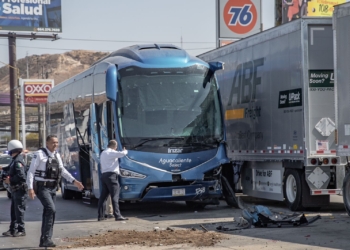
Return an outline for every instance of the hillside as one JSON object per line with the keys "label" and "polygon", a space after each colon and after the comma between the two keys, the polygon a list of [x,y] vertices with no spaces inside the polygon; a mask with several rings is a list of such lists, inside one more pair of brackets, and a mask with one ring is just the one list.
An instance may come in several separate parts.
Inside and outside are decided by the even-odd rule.
{"label": "hillside", "polygon": [[[61,54],[48,54],[28,56],[29,57],[17,60],[17,66],[19,69],[21,79],[27,79],[27,61],[28,63],[28,71],[30,79],[41,79],[45,78],[54,79],[55,85],[59,84],[65,80],[85,70],[90,67],[90,65],[99,59],[107,55],[108,53],[77,50],[76,51],[72,51]],[[0,68],[0,93],[9,93],[9,70],[7,66]]]}

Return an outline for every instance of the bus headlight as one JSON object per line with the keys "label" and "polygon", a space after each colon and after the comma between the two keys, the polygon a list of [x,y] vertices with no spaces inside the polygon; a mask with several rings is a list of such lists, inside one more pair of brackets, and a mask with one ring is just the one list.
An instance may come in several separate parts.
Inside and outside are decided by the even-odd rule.
{"label": "bus headlight", "polygon": [[120,175],[125,178],[133,178],[142,179],[146,178],[146,175],[141,174],[136,172],[130,171],[131,170],[120,169]]}

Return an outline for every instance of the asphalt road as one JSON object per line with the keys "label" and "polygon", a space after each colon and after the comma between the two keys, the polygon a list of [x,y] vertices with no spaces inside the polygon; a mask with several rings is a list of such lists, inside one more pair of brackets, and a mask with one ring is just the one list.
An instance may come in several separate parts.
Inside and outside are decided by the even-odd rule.
{"label": "asphalt road", "polygon": [[[88,235],[103,232],[111,229],[152,230],[156,227],[164,228],[173,227],[177,229],[194,228],[201,230],[201,225],[210,230],[216,231],[216,227],[221,226],[232,228],[236,227],[233,218],[238,221],[241,216],[241,210],[228,207],[223,200],[219,206],[209,206],[201,211],[195,211],[186,207],[184,202],[135,203],[131,204],[121,204],[121,213],[131,219],[125,222],[117,222],[112,219],[97,223],[97,205],[84,205],[81,200],[65,201],[58,193],[56,220],[53,239],[57,245],[67,245],[66,238]],[[321,214],[322,218],[311,225],[303,227],[261,228],[252,228],[243,230],[222,232],[227,239],[218,244],[214,249],[350,249],[349,231],[350,225],[350,218],[346,213],[342,203],[342,197],[334,195],[330,206],[324,208],[319,212],[307,212],[308,217]],[[0,249],[38,249],[41,225],[42,207],[39,200],[29,200],[27,204],[26,221],[27,236],[18,238],[10,237],[0,237]],[[5,191],[0,191],[0,232],[7,232],[9,225],[10,203]],[[244,197],[244,201],[249,205],[263,205],[269,207],[272,211],[285,215],[291,213],[282,202],[269,201]],[[195,249],[190,246],[163,246],[156,249]],[[147,249],[147,247],[133,246],[126,246],[125,249]],[[124,249],[124,246],[110,247],[98,248],[99,250],[106,249]]]}

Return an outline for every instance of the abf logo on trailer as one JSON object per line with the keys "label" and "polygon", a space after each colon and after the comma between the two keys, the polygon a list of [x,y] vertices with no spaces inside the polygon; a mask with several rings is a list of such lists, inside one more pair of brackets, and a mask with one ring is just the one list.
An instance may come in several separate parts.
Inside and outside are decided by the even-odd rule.
{"label": "abf logo on trailer", "polygon": [[38,104],[47,102],[47,98],[49,93],[54,86],[54,80],[49,79],[43,80],[35,80],[23,79],[22,82],[23,89],[24,95],[24,99],[25,103]]}
{"label": "abf logo on trailer", "polygon": [[219,38],[231,38],[235,39],[239,38],[243,38],[261,31],[261,5],[260,0],[219,0]]}

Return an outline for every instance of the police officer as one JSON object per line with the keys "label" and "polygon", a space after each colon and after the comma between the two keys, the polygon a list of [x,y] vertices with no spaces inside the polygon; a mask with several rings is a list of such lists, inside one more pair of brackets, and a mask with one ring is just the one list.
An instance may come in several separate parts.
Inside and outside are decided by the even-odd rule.
{"label": "police officer", "polygon": [[25,236],[26,234],[25,230],[24,215],[26,209],[27,191],[26,177],[25,168],[26,166],[23,160],[23,156],[21,153],[23,150],[23,146],[21,142],[17,140],[11,140],[8,144],[8,149],[9,153],[12,157],[12,160],[8,167],[2,168],[5,171],[9,173],[9,178],[5,178],[5,183],[10,184],[11,194],[11,220],[10,227],[8,231],[1,234],[4,236],[15,236],[13,237]]}
{"label": "police officer", "polygon": [[29,197],[33,200],[36,194],[44,208],[43,213],[43,218],[41,230],[40,244],[39,247],[54,247],[56,246],[52,240],[53,228],[56,210],[55,207],[56,193],[61,176],[62,175],[67,181],[73,183],[80,191],[84,188],[81,182],[77,181],[64,167],[60,156],[56,151],[58,144],[58,139],[56,135],[49,135],[46,139],[46,148],[39,149],[34,156],[29,169],[27,180]]}

